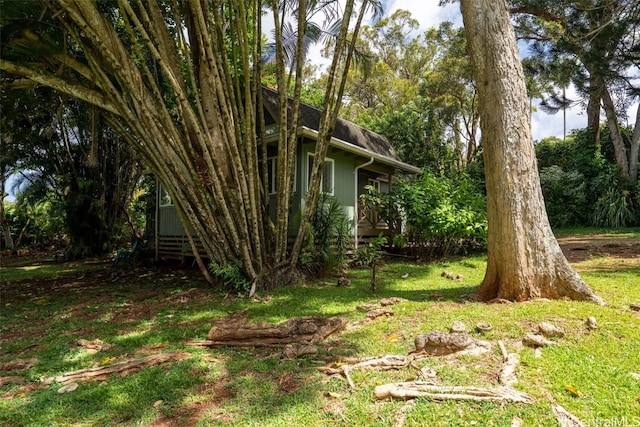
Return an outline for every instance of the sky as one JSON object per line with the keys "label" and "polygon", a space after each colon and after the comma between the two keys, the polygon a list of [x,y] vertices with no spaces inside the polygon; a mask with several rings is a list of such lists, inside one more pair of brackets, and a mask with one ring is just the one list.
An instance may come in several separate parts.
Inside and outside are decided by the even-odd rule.
{"label": "sky", "polygon": [[[399,9],[409,10],[414,18],[420,23],[420,33],[430,28],[439,26],[441,22],[450,21],[456,26],[462,26],[462,18],[458,2],[450,3],[443,7],[439,6],[439,0],[382,0],[385,11],[385,16],[389,16]],[[562,138],[564,133],[564,120],[562,111],[552,115],[539,110],[532,113],[532,131],[534,142],[552,136]],[[568,135],[572,130],[585,128],[587,123],[586,114],[582,107],[576,106],[567,110],[566,115],[566,130]],[[321,63],[327,63],[321,59],[319,48],[311,52],[311,59]],[[627,113],[631,124],[635,121],[637,104],[629,109]],[[573,88],[570,87],[567,92],[567,98],[572,99],[578,99]],[[540,100],[535,100],[534,105],[538,105]],[[526,54],[526,47],[521,53]]]}

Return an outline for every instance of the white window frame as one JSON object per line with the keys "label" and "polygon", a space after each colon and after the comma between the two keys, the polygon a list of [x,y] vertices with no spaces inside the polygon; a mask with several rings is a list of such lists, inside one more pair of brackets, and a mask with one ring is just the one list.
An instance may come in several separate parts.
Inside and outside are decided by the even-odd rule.
{"label": "white window frame", "polygon": [[377,192],[381,192],[381,181],[377,179],[369,178],[368,179],[368,185],[373,187]]}
{"label": "white window frame", "polygon": [[[159,206],[161,207],[174,206],[171,196],[167,190],[161,185],[159,183],[159,193],[158,197],[159,201]],[[165,195],[168,200],[168,202],[162,202],[165,197]]]}
{"label": "white window frame", "polygon": [[[268,176],[269,184],[268,192],[269,196],[277,194],[277,173],[276,175],[277,167],[277,156],[267,157],[268,166],[266,167],[271,167],[271,176]],[[293,192],[296,193],[297,175],[297,159],[294,159],[294,167],[293,188]]]}
{"label": "white window frame", "polygon": [[[331,188],[329,192],[324,192],[324,169],[321,177],[320,188],[320,192],[326,194],[333,196],[335,192],[335,163],[334,159],[325,157],[323,167],[323,169],[330,165],[331,167]],[[315,157],[315,153],[307,153],[307,166],[306,170],[307,176],[306,183],[307,181],[307,193],[309,189],[309,183],[311,175],[310,170],[310,161]]]}

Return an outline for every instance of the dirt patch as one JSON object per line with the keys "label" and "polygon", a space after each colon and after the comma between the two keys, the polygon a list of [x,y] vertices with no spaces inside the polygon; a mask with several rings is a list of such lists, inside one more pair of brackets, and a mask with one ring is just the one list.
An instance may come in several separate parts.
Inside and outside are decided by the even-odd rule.
{"label": "dirt patch", "polygon": [[591,234],[582,236],[566,236],[558,238],[558,241],[564,254],[571,263],[576,263],[599,257],[609,257],[620,260],[629,260],[640,265],[640,238],[636,238],[620,236],[613,236],[609,234]]}

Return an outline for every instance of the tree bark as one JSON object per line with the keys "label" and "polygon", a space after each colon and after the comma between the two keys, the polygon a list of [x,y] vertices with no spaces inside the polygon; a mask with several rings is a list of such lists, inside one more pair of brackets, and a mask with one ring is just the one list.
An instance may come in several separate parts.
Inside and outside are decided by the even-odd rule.
{"label": "tree bark", "polygon": [[542,195],[530,127],[530,117],[524,76],[514,33],[505,0],[461,0],[461,6],[479,99],[487,189],[488,245],[488,258],[485,276],[477,292],[479,299],[487,301],[496,298],[521,301],[537,298],[568,298],[603,303],[602,299],[594,294],[571,267],[561,251],[549,224]]}
{"label": "tree bark", "polygon": [[3,175],[2,174],[0,185],[0,226],[1,226],[6,249],[14,250],[14,244],[11,232],[8,221],[6,220],[6,216],[4,207],[5,191],[6,181],[4,175],[4,171],[2,171]]}
{"label": "tree bark", "polygon": [[613,145],[616,161],[620,169],[621,176],[628,178],[630,175],[628,158],[622,135],[620,131],[620,126],[618,120],[614,103],[610,93],[603,81],[602,84],[602,97],[603,105],[606,115],[610,138]]}
{"label": "tree bark", "polygon": [[638,106],[636,114],[636,119],[632,136],[630,147],[630,156],[629,163],[630,179],[632,187],[635,189],[638,176],[638,165],[640,154],[640,106]]}

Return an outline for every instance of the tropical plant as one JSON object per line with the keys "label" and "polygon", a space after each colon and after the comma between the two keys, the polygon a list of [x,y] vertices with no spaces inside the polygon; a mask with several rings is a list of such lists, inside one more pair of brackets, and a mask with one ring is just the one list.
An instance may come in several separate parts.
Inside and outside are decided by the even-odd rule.
{"label": "tropical plant", "polygon": [[[323,160],[314,163],[299,231],[289,251],[290,212],[296,151],[298,114],[309,14],[319,9],[333,24],[334,52],[327,80],[315,154],[317,159],[325,159],[344,90],[343,77],[350,67],[357,34],[367,13],[379,14],[381,2],[372,0],[273,2],[228,0],[213,2],[177,2],[149,1],[89,2],[82,0],[57,0],[46,2],[2,2],[1,66],[3,81],[27,79],[80,99],[103,110],[104,118],[139,154],[174,200],[192,248],[196,234],[209,259],[220,265],[240,263],[254,291],[268,271],[276,267],[285,273],[294,269],[305,242],[318,198]],[[266,168],[266,143],[262,105],[261,72],[263,45],[262,23],[266,9],[274,25],[276,81],[279,91],[278,187],[275,224],[270,224],[265,173],[259,174],[259,162]],[[194,254],[202,273],[211,280],[208,269],[198,254]],[[293,101],[289,104],[286,89],[293,80]],[[296,19],[290,28],[286,23],[288,17]]]}
{"label": "tropical plant", "polygon": [[605,227],[618,228],[636,225],[635,220],[634,208],[630,193],[626,191],[622,191],[618,188],[614,187],[610,187],[597,201],[594,209],[593,218],[593,225],[600,227]]}
{"label": "tropical plant", "polygon": [[214,277],[218,278],[226,289],[231,292],[235,292],[239,294],[248,292],[251,286],[251,283],[247,281],[246,275],[242,270],[242,265],[239,263],[235,263],[219,264],[214,262],[209,264],[209,268]]}
{"label": "tropical plant", "polygon": [[319,198],[318,205],[312,218],[310,236],[301,257],[301,263],[306,271],[321,274],[325,272],[334,270],[341,275],[347,263],[347,251],[350,245],[352,223],[343,208],[335,197],[322,193]]}

